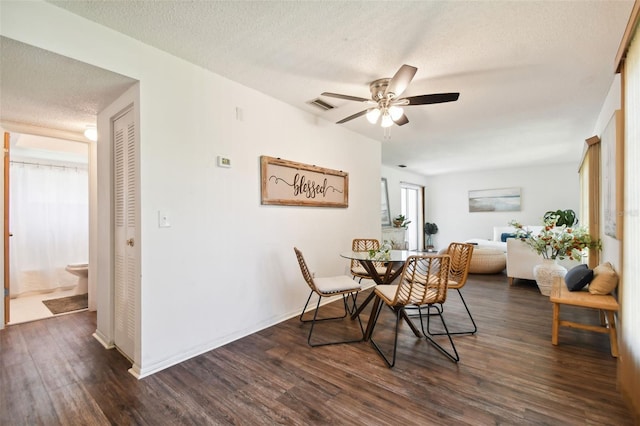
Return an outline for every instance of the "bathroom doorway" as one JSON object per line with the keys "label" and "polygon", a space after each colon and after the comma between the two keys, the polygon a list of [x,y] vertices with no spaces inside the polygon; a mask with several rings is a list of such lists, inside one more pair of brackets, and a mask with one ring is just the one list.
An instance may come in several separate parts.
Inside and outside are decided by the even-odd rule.
{"label": "bathroom doorway", "polygon": [[77,267],[67,268],[67,265],[88,264],[88,230],[89,206],[88,144],[82,142],[20,133],[11,133],[9,175],[9,228],[12,235],[9,241],[9,268],[10,274],[9,325],[51,317],[63,313],[85,310],[83,299],[87,300],[86,278],[79,272]]}

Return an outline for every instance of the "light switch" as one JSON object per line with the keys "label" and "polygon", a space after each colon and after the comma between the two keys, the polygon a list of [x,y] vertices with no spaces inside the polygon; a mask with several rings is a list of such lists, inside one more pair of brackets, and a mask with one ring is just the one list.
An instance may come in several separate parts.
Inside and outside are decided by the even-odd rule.
{"label": "light switch", "polygon": [[158,211],[158,224],[159,228],[166,228],[171,227],[169,216],[168,212],[164,211]]}

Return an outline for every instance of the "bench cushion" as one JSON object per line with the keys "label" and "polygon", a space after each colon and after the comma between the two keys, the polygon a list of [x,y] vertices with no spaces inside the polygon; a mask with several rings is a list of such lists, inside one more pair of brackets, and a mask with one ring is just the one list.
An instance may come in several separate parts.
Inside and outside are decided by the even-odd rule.
{"label": "bench cushion", "polygon": [[565,276],[565,280],[567,287],[569,291],[579,291],[592,281],[594,274],[593,270],[589,269],[587,264],[582,264],[577,266],[576,266],[568,271]]}
{"label": "bench cushion", "polygon": [[605,295],[611,293],[616,287],[618,283],[618,276],[612,266],[608,261],[594,268],[594,277],[589,286],[589,293],[597,295]]}

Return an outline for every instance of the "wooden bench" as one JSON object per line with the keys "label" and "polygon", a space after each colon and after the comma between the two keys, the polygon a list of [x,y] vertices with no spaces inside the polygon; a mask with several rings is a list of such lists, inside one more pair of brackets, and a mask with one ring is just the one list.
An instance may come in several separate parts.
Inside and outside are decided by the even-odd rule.
{"label": "wooden bench", "polygon": [[[572,292],[568,290],[563,278],[557,277],[553,284],[550,296],[550,300],[553,304],[552,344],[558,346],[558,339],[559,327],[563,326],[587,330],[602,333],[608,333],[610,338],[611,351],[612,357],[618,357],[618,353],[617,334],[615,322],[615,314],[619,309],[619,305],[616,299],[611,295],[594,295],[585,290]],[[560,319],[560,305],[564,305],[563,304],[599,310],[600,316],[600,325],[592,325],[563,320]]]}

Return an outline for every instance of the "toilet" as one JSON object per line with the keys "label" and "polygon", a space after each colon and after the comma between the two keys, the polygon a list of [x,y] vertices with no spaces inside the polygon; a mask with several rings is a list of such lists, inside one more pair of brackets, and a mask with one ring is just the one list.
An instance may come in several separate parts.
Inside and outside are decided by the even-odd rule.
{"label": "toilet", "polygon": [[64,269],[68,272],[78,277],[78,280],[75,291],[75,294],[83,294],[88,293],[88,264],[70,264]]}

